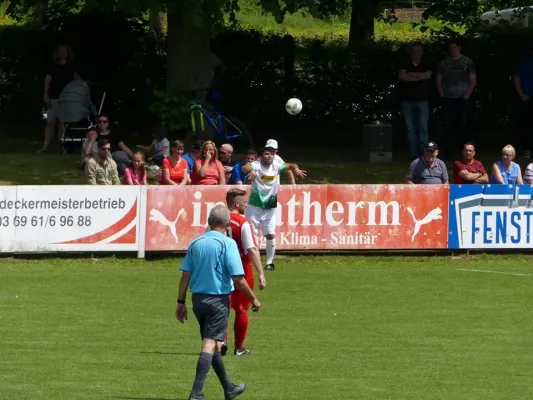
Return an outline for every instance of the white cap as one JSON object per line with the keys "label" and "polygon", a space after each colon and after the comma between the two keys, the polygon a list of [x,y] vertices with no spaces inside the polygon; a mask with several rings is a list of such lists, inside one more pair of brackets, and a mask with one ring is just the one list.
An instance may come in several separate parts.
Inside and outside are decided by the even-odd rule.
{"label": "white cap", "polygon": [[277,141],[273,139],[268,139],[266,143],[265,148],[271,148],[277,150],[278,148],[278,143]]}

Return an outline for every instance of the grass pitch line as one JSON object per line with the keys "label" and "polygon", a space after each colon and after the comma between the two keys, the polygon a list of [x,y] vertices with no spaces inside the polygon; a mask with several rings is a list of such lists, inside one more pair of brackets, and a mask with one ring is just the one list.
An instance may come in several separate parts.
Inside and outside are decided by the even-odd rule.
{"label": "grass pitch line", "polygon": [[460,271],[471,272],[490,273],[494,274],[509,275],[516,276],[529,277],[533,277],[533,274],[526,274],[516,273],[506,272],[487,270],[467,269],[459,269]]}

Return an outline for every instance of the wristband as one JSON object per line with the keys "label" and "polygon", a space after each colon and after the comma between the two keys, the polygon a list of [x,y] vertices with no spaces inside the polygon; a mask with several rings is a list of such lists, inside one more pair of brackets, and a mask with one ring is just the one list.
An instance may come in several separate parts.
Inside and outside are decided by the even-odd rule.
{"label": "wristband", "polygon": [[185,300],[182,300],[178,299],[177,302],[179,304],[183,304],[184,305],[185,304]]}

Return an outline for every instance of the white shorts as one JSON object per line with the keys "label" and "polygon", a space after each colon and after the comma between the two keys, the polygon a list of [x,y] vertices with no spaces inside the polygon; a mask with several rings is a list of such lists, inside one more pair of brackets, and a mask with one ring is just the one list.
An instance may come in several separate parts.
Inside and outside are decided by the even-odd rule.
{"label": "white shorts", "polygon": [[247,205],[245,212],[245,216],[251,223],[254,229],[254,232],[258,238],[259,236],[259,229],[261,226],[264,235],[274,235],[276,230],[276,208],[268,209],[263,209],[255,206]]}

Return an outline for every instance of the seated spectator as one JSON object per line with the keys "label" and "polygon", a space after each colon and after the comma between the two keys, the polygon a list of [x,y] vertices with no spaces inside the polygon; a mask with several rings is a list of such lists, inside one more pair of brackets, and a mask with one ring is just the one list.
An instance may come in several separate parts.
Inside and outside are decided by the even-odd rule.
{"label": "seated spectator", "polygon": [[474,159],[475,153],[475,146],[473,142],[468,142],[463,145],[462,154],[462,159],[458,161],[455,161],[453,168],[453,180],[454,184],[471,184],[475,183],[482,184],[488,183],[489,180],[488,175],[481,162]]}
{"label": "seated spectator", "polygon": [[410,165],[407,175],[405,179],[405,183],[410,184],[449,184],[449,179],[446,165],[443,161],[437,158],[439,152],[437,144],[435,142],[431,142],[425,147],[423,156],[414,160]]}
{"label": "seated spectator", "polygon": [[194,166],[195,162],[200,156],[202,147],[205,141],[201,140],[197,140],[192,146],[192,149],[182,157],[186,160],[186,161],[188,165],[188,174],[191,176],[194,170]]}
{"label": "seated spectator", "polygon": [[233,149],[232,145],[228,144],[224,144],[220,147],[219,154],[219,159],[223,166],[224,167],[226,182],[230,181],[229,180],[235,164],[232,159]]}
{"label": "seated spectator", "polygon": [[206,141],[202,147],[200,158],[196,160],[192,177],[192,184],[197,185],[226,185],[225,172],[222,164],[218,159],[217,149],[213,141]]}
{"label": "seated spectator", "polygon": [[131,165],[125,170],[123,181],[123,184],[128,185],[147,185],[147,178],[146,171],[144,163],[144,155],[140,152],[136,152],[133,156]]}
{"label": "seated spectator", "polygon": [[234,165],[229,181],[229,184],[235,185],[250,184],[245,173],[241,169],[243,165],[246,165],[253,162],[257,160],[258,156],[257,150],[249,149],[245,155],[244,162],[241,162]]}
{"label": "seated spectator", "polygon": [[533,163],[530,163],[526,168],[523,177],[523,182],[526,184],[533,184]]}
{"label": "seated spectator", "polygon": [[98,153],[98,146],[97,139],[98,135],[97,130],[95,126],[91,126],[88,130],[87,135],[87,140],[83,142],[82,149],[81,167],[84,168],[87,161]]}
{"label": "seated spectator", "polygon": [[162,179],[161,183],[164,185],[185,185],[189,182],[189,178],[187,162],[182,156],[184,152],[184,142],[177,140],[171,143],[171,155],[163,160],[162,167]]}
{"label": "seated spectator", "polygon": [[120,180],[118,174],[117,165],[113,159],[109,155],[111,148],[110,142],[106,139],[100,139],[98,142],[98,154],[86,161],[85,172],[88,184],[95,185],[120,185]]}
{"label": "seated spectator", "polygon": [[494,184],[523,184],[520,166],[513,161],[516,155],[516,151],[512,145],[506,145],[502,150],[502,159],[493,164],[490,182]]}
{"label": "seated spectator", "polygon": [[154,134],[154,138],[150,146],[145,146],[139,145],[135,146],[140,150],[145,152],[146,158],[148,161],[152,161],[158,165],[162,165],[163,160],[170,155],[169,150],[170,145],[168,140],[166,137],[166,133],[163,127],[159,127]]}
{"label": "seated spectator", "polygon": [[123,141],[120,136],[109,129],[109,118],[105,115],[101,114],[98,119],[98,123],[97,127],[99,136],[98,139],[107,139],[111,145],[111,156],[116,163],[120,174],[122,175],[127,167],[130,165],[133,153]]}

